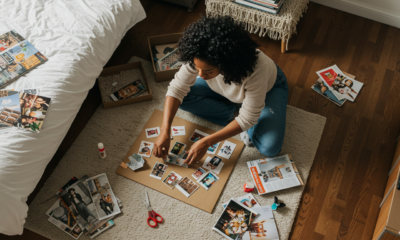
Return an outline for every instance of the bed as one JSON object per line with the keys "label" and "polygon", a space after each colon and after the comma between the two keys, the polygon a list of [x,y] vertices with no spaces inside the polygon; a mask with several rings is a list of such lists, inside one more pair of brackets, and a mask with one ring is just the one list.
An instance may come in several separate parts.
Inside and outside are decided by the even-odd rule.
{"label": "bed", "polygon": [[13,128],[9,128],[0,131],[0,204],[1,208],[0,233],[11,235],[22,234],[28,207],[25,201],[40,179],[47,165],[53,156],[70,127],[88,92],[94,85],[96,79],[127,31],[138,22],[147,17],[139,0],[70,0],[66,1],[58,0],[0,0],[0,33],[4,33],[13,29],[33,44],[43,55],[47,57],[48,61],[6,87],[6,89],[17,89],[40,88],[40,95],[51,97],[51,103],[41,133],[35,133]]}

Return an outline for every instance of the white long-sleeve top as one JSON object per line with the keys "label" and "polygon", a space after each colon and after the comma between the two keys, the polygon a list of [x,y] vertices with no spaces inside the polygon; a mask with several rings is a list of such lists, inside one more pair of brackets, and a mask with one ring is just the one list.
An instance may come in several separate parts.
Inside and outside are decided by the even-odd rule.
{"label": "white long-sleeve top", "polygon": [[[275,83],[277,76],[277,68],[273,60],[260,51],[258,55],[259,56],[253,73],[248,77],[244,79],[241,85],[236,85],[232,83],[230,85],[225,83],[221,74],[214,78],[207,80],[206,81],[209,87],[214,91],[235,103],[242,103],[242,106],[239,111],[239,115],[235,118],[243,131],[247,130],[256,124],[265,105],[266,94],[270,91]],[[173,80],[170,83],[166,96],[170,96],[175,98],[182,102],[184,97],[186,97],[190,90],[190,88],[195,82],[199,72],[195,69],[191,68],[189,64],[184,64],[175,75]]]}

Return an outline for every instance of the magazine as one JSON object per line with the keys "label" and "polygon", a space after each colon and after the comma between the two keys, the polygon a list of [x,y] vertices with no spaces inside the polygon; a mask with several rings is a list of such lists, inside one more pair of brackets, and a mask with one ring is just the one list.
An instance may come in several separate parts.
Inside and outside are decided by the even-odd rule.
{"label": "magazine", "polygon": [[38,133],[41,131],[50,103],[51,99],[43,96],[35,95],[27,93],[19,93],[19,99],[21,115],[17,121],[19,126],[24,129]]}
{"label": "magazine", "polygon": [[228,239],[234,240],[238,240],[242,239],[243,234],[246,232],[254,219],[259,213],[239,203],[234,200],[230,200],[230,201],[226,207],[223,211],[218,220],[212,229],[214,230],[223,236]]}
{"label": "magazine", "polygon": [[162,58],[169,53],[178,48],[178,43],[173,43],[171,44],[155,45],[151,47],[151,51],[152,50],[154,64],[157,71],[160,71],[157,61]]}
{"label": "magazine", "polygon": [[91,233],[88,234],[90,237],[92,239],[99,235],[103,232],[110,228],[111,227],[115,225],[112,219],[109,220],[97,229]]}
{"label": "magazine", "polygon": [[48,221],[62,230],[75,239],[77,239],[83,234],[84,230],[83,230],[84,228],[79,224],[78,224],[73,228],[66,228],[62,225],[60,225],[58,221],[54,221],[53,217],[49,217]]}
{"label": "magazine", "polygon": [[[240,197],[232,198],[230,198],[236,201],[241,203],[247,207],[251,208],[256,207],[260,207],[260,205],[251,193],[249,193],[245,195]],[[224,209],[229,202],[227,202],[222,204],[222,205]]]}
{"label": "magazine", "polygon": [[279,240],[279,236],[277,228],[272,211],[271,206],[263,206],[259,207],[252,208],[259,213],[250,225],[248,229],[243,236],[243,240],[255,240],[253,239],[262,240]]}
{"label": "magazine", "polygon": [[146,89],[145,85],[144,85],[140,79],[138,79],[132,83],[111,94],[110,96],[112,100],[117,101],[125,99],[132,98],[138,96],[143,93]]}
{"label": "magazine", "polygon": [[43,63],[47,61],[47,58],[36,49],[31,43],[26,40],[14,30],[10,31],[0,35],[0,88],[4,87],[12,82],[16,80],[21,76]]}
{"label": "magazine", "polygon": [[260,195],[285,189],[297,186],[304,185],[298,172],[297,168],[294,163],[289,154],[285,154],[271,158],[262,159],[250,161],[247,162],[250,172],[254,182],[259,194]]}
{"label": "magazine", "polygon": [[46,213],[47,217],[48,216],[52,218],[49,218],[49,221],[60,227],[63,227],[63,229],[70,228],[74,228],[78,223],[75,216],[74,216],[72,212],[66,205],[62,199],[57,199],[57,200],[50,208]]}
{"label": "magazine", "polygon": [[329,100],[336,104],[336,105],[341,106],[345,103],[346,99],[339,100],[337,96],[336,97],[337,93],[333,92],[330,90],[328,85],[320,78],[316,81],[316,83],[310,88],[312,89],[316,92],[324,97]]}
{"label": "magazine", "polygon": [[177,53],[177,50],[179,49],[176,49],[166,55],[162,58],[157,61],[158,68],[160,71],[165,70],[180,68],[181,67],[183,63],[179,61],[179,57]]}

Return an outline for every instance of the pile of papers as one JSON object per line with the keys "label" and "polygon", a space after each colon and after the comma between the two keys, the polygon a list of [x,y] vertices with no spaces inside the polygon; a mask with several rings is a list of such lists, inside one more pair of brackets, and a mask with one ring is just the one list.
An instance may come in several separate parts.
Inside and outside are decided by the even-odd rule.
{"label": "pile of papers", "polygon": [[177,50],[178,44],[176,43],[172,43],[174,44],[167,44],[152,46],[152,50],[154,63],[155,66],[157,71],[161,71],[166,70],[179,68],[181,67],[183,63],[179,61],[179,57],[177,54]]}

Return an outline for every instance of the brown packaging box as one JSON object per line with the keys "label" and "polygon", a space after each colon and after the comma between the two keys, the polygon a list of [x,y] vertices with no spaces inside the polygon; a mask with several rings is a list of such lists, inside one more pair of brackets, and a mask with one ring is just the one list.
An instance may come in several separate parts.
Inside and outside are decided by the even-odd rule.
{"label": "brown packaging box", "polygon": [[[118,74],[123,71],[131,70],[132,69],[139,68],[143,76],[143,79],[142,79],[145,83],[146,87],[148,91],[148,94],[141,96],[136,97],[117,101],[105,102],[105,100],[102,95],[102,99],[103,105],[105,109],[120,106],[126,105],[139,102],[148,101],[152,100],[152,92],[147,79],[141,62],[131,62],[133,63],[129,63],[103,69],[103,70],[99,77],[103,77]],[[103,84],[101,80],[99,79],[98,78],[99,86]]]}
{"label": "brown packaging box", "polygon": [[169,81],[173,79],[175,74],[179,69],[173,69],[169,70],[157,71],[153,60],[152,46],[165,44],[176,43],[177,43],[182,36],[182,33],[176,33],[172,34],[169,34],[157,36],[149,37],[148,40],[151,57],[152,60],[153,70],[155,74],[155,78],[156,82],[158,82]]}

